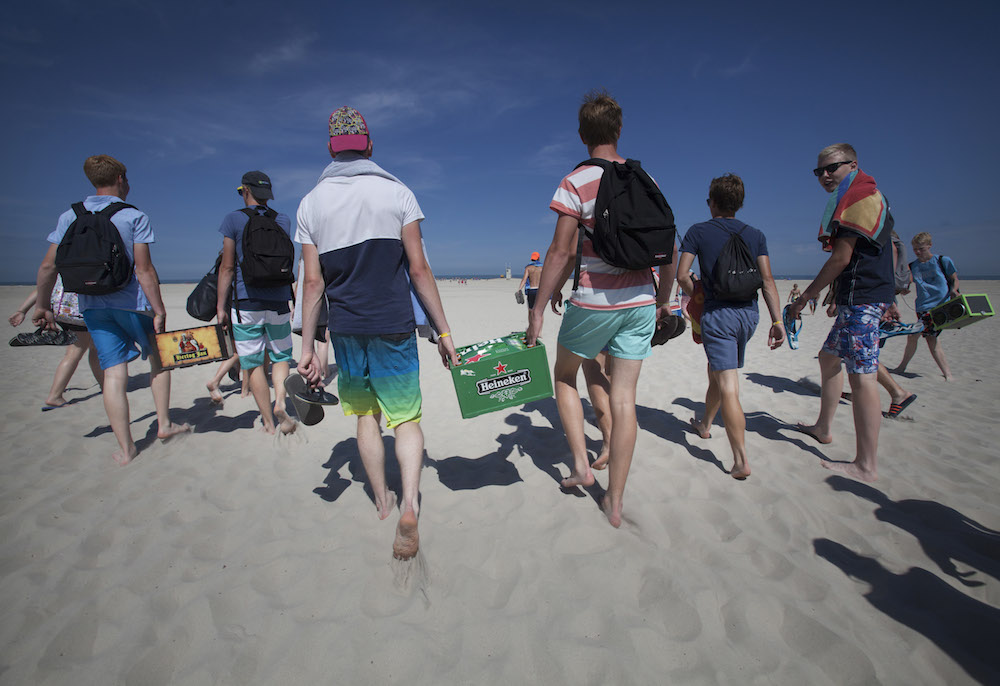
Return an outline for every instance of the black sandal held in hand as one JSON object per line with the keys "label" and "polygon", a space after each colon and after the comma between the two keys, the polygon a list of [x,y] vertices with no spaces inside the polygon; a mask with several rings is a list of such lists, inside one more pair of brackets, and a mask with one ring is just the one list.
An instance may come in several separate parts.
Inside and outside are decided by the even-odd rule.
{"label": "black sandal held in hand", "polygon": [[67,346],[75,343],[77,339],[76,335],[72,332],[60,329],[55,331],[40,326],[34,333],[21,333],[10,339],[9,345],[13,347],[19,347],[45,345]]}

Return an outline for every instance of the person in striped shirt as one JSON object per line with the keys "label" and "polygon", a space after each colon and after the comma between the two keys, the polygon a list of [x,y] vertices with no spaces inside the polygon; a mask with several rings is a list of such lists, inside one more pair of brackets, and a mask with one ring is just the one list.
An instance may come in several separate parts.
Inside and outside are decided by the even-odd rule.
{"label": "person in striped shirt", "polygon": [[[609,485],[601,506],[613,527],[621,525],[623,493],[633,454],[637,430],[635,405],[636,387],[643,359],[650,354],[658,307],[658,292],[651,269],[630,271],[606,264],[595,252],[586,234],[582,246],[579,286],[571,295],[562,318],[553,375],[558,409],[573,459],[572,474],[561,482],[564,488],[592,485],[595,480],[586,450],[582,403],[575,383],[580,366],[604,353],[607,360],[609,406],[612,422],[608,463]],[[549,207],[559,215],[553,237],[545,258],[536,303],[530,311],[526,342],[532,346],[542,332],[545,309],[551,298],[553,309],[561,300],[560,291],[574,267],[579,224],[594,228],[594,206],[603,171],[602,167],[585,165],[574,170],[562,180]],[[594,91],[586,95],[579,111],[579,134],[591,157],[622,163],[626,162],[616,149],[622,126],[622,109],[606,91]],[[661,269],[659,289],[666,304],[674,282],[675,260]]]}

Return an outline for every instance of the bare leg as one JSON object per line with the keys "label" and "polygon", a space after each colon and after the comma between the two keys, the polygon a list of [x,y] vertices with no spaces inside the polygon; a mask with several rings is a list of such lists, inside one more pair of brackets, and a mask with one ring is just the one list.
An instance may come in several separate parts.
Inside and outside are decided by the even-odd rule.
{"label": "bare leg", "polygon": [[880,363],[877,372],[877,381],[890,395],[891,404],[899,404],[909,396],[909,393],[898,384],[893,378],[886,367]]}
{"label": "bare leg", "polygon": [[89,340],[88,361],[93,375],[99,386],[103,389],[104,381],[104,371],[101,369],[98,352],[88,331],[86,336]]}
{"label": "bare leg", "polygon": [[602,352],[593,360],[583,360],[582,369],[587,385],[590,398],[599,428],[602,434],[602,446],[600,454],[591,466],[595,470],[602,470],[606,468],[610,453],[610,441],[612,426],[609,395],[610,381],[603,370],[608,360],[607,356]]}
{"label": "bare leg", "polygon": [[126,465],[136,456],[137,452],[130,430],[129,406],[127,400],[127,383],[128,379],[127,364],[123,362],[108,369],[104,370],[105,385],[103,395],[104,406],[113,432],[119,444],[119,450],[114,452],[112,457],[120,465]]}
{"label": "bare leg", "polygon": [[953,377],[938,338],[938,337],[926,337],[928,348],[932,356],[942,373],[946,381],[951,381]]}
{"label": "bare leg", "polygon": [[219,389],[222,380],[237,363],[239,359],[238,355],[234,353],[231,357],[220,364],[215,374],[210,381],[205,384],[210,393],[211,401],[221,406],[225,401]]}
{"label": "bare leg", "polygon": [[287,394],[284,387],[284,383],[289,374],[289,364],[286,362],[279,362],[272,365],[272,378],[275,394],[275,401],[273,409],[273,414],[278,423],[278,427],[282,434],[289,434],[295,431],[297,427],[297,423],[289,417],[285,409]]}
{"label": "bare leg", "polygon": [[819,417],[814,425],[808,425],[798,424],[798,429],[811,436],[820,443],[827,444],[832,443],[832,423],[836,409],[839,403],[843,387],[843,381],[841,359],[835,355],[821,350],[818,356],[821,373],[821,405]]}
{"label": "bare leg", "polygon": [[249,377],[249,382],[250,390],[259,409],[261,416],[264,431],[270,434],[274,434],[275,430],[274,417],[272,411],[270,391],[263,363],[262,365],[253,368],[247,373],[245,369],[244,371]]}
{"label": "bare leg", "polygon": [[67,404],[63,394],[80,361],[87,352],[90,342],[90,336],[78,331],[77,339],[72,345],[68,346],[64,355],[57,367],[50,390],[45,402],[46,406],[57,407]]}
{"label": "bare leg", "polygon": [[710,367],[707,367],[709,384],[706,392],[705,411],[703,418],[699,420],[694,416],[689,422],[700,438],[706,439],[711,437],[710,428],[719,409],[721,404],[721,399],[718,381]]}
{"label": "bare leg", "polygon": [[594,477],[587,457],[583,419],[582,405],[576,384],[577,372],[584,359],[572,353],[561,345],[557,346],[557,356],[553,371],[557,406],[564,432],[572,454],[574,462],[570,476],[560,483],[565,489],[581,485],[588,486],[594,483]]}
{"label": "bare leg", "polygon": [[[357,432],[358,448],[375,500],[378,517],[383,520],[390,514],[395,504],[395,496],[387,489],[385,477],[385,451],[380,424],[381,414],[377,415],[362,415],[357,417]],[[399,459],[399,447],[397,443],[397,459]]]}
{"label": "bare leg", "polygon": [[191,427],[187,423],[182,424],[172,423],[169,416],[169,406],[171,379],[169,371],[163,371],[151,357],[150,384],[158,421],[157,437],[162,440],[168,439],[177,434],[192,431]]}
{"label": "bare leg", "polygon": [[315,354],[320,366],[321,379],[325,381],[329,373],[329,332],[325,330],[323,340],[315,340]]}
{"label": "bare leg", "polygon": [[842,472],[853,478],[869,482],[877,480],[876,460],[881,417],[876,379],[874,374],[848,374],[853,396],[852,404],[856,435],[856,458],[852,463],[832,462],[821,462],[823,466],[829,469]]}
{"label": "bare leg", "polygon": [[394,558],[402,560],[410,559],[418,553],[419,541],[417,519],[419,508],[418,501],[420,476],[423,460],[423,449],[424,443],[422,431],[418,422],[406,422],[395,427],[396,446],[396,455],[400,466],[402,486],[401,516],[397,526],[393,548]]}
{"label": "bare leg", "polygon": [[734,456],[734,464],[729,474],[735,479],[742,480],[748,477],[751,472],[745,446],[745,428],[746,422],[739,398],[739,385],[738,370],[734,369],[709,372],[715,377],[721,397],[721,408],[726,431]]}
{"label": "bare leg", "polygon": [[916,351],[921,334],[912,334],[907,336],[906,346],[905,347],[903,356],[898,366],[892,371],[896,373],[901,373],[905,372],[906,368]]}
{"label": "bare leg", "polygon": [[612,367],[610,397],[612,420],[611,453],[609,461],[609,477],[608,488],[603,501],[602,507],[611,524],[616,528],[620,526],[623,502],[623,494],[633,455],[637,431],[637,425],[635,404],[636,388],[642,360],[615,359]]}

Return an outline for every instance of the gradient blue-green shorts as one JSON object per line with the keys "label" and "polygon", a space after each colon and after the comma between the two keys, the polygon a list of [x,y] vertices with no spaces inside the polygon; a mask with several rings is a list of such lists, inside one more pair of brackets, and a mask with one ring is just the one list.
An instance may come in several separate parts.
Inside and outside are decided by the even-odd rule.
{"label": "gradient blue-green shorts", "polygon": [[344,415],[385,415],[387,428],[392,428],[405,422],[419,422],[422,415],[422,398],[419,383],[419,363],[416,332],[405,334],[366,335],[356,334],[337,334],[330,332],[330,338],[338,370],[338,389]]}
{"label": "gradient blue-green shorts", "polygon": [[575,355],[588,359],[594,359],[604,348],[610,356],[622,359],[643,360],[651,354],[651,339],[654,332],[656,307],[652,305],[612,310],[593,310],[567,304],[558,336],[558,343]]}

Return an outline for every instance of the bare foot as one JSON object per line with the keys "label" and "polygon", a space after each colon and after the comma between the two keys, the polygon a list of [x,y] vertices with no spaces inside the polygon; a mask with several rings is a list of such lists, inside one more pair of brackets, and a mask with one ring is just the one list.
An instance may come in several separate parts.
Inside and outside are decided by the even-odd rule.
{"label": "bare foot", "polygon": [[137,455],[137,449],[133,443],[127,452],[123,451],[120,449],[116,451],[112,454],[112,457],[119,466],[124,466],[130,463],[133,458]]}
{"label": "bare foot", "polygon": [[821,461],[821,465],[825,468],[829,470],[841,472],[852,478],[862,481],[869,482],[873,482],[877,480],[877,473],[874,469],[870,471],[861,469],[855,462],[846,463],[844,462],[833,462]]}
{"label": "bare foot", "polygon": [[386,490],[381,499],[376,497],[376,504],[378,516],[381,521],[387,518],[394,508],[396,503],[396,495],[387,489]]}
{"label": "bare foot", "polygon": [[397,526],[396,535],[393,546],[393,557],[400,560],[407,560],[412,558],[417,554],[419,545],[419,539],[416,514],[412,510],[408,510],[401,516]]}
{"label": "bare foot", "polygon": [[567,489],[579,486],[591,486],[595,481],[594,476],[589,467],[583,475],[578,474],[574,471],[570,476],[561,481],[561,487]]}
{"label": "bare foot", "polygon": [[737,480],[744,480],[751,475],[751,471],[749,465],[745,463],[741,466],[737,466],[734,462],[734,465],[730,472],[731,477]]}
{"label": "bare foot", "polygon": [[214,384],[210,383],[206,383],[206,388],[209,389],[211,402],[220,406],[224,405],[224,398],[219,389],[217,385],[212,385]]}
{"label": "bare foot", "polygon": [[298,426],[297,422],[293,420],[288,416],[283,407],[281,407],[276,403],[273,409],[274,415],[278,422],[278,428],[284,436],[292,433],[296,430]]}
{"label": "bare foot", "polygon": [[611,496],[605,496],[601,504],[601,508],[604,513],[613,527],[618,528],[621,526],[622,519],[621,515],[622,511],[621,504],[613,505],[609,502]]}
{"label": "bare foot", "polygon": [[606,469],[610,456],[609,442],[605,441],[602,447],[601,453],[591,466],[592,469],[600,471]]}
{"label": "bare foot", "polygon": [[192,431],[192,427],[186,423],[182,424],[171,423],[164,427],[159,427],[157,433],[157,437],[162,440],[166,440],[181,433]]}
{"label": "bare foot", "polygon": [[828,444],[832,443],[832,435],[826,434],[817,434],[816,425],[804,425],[800,423],[794,428],[798,431],[811,437],[821,444]]}
{"label": "bare foot", "polygon": [[46,399],[45,403],[45,407],[53,408],[57,408],[62,407],[68,403],[61,395],[54,398],[50,398]]}
{"label": "bare foot", "polygon": [[689,421],[690,425],[699,436],[699,437],[703,439],[707,439],[711,437],[709,430],[709,428],[704,426],[700,421],[695,418],[691,418]]}

